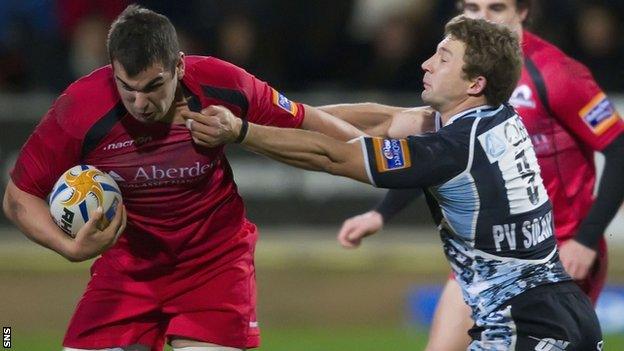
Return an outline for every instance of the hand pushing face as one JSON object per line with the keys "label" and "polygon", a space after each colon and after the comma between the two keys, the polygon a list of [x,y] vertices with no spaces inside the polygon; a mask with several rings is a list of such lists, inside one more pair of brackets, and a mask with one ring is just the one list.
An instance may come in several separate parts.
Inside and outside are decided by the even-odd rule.
{"label": "hand pushing face", "polygon": [[240,129],[242,123],[240,119],[233,114],[230,110],[223,106],[216,105],[212,105],[202,110],[200,113],[189,111],[183,111],[182,115],[185,120],[185,125],[190,132],[196,144],[207,147],[216,147],[228,143],[232,143],[237,139]]}

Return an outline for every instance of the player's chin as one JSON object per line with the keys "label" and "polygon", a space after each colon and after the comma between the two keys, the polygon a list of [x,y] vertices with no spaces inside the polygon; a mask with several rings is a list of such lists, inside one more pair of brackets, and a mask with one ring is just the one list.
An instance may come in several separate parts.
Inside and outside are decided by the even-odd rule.
{"label": "player's chin", "polygon": [[132,116],[137,120],[144,123],[152,123],[158,121],[161,117],[158,113],[154,112],[154,113],[147,114],[141,113],[132,113]]}
{"label": "player's chin", "polygon": [[426,104],[431,104],[427,101],[429,101],[430,93],[427,89],[426,87],[421,93],[421,97],[422,101]]}

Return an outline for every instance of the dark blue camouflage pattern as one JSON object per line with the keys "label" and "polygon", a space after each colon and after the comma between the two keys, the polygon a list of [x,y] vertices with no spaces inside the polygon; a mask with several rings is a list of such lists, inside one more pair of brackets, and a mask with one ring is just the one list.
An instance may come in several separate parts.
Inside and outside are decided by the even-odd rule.
{"label": "dark blue camouflage pattern", "polygon": [[560,261],[556,247],[548,256],[540,260],[526,260],[515,258],[495,256],[471,247],[471,243],[453,234],[445,229],[441,229],[441,235],[445,254],[450,263],[456,279],[462,289],[465,301],[472,308],[472,316],[477,324],[486,320],[491,313],[508,300],[532,288],[540,285],[570,280]]}

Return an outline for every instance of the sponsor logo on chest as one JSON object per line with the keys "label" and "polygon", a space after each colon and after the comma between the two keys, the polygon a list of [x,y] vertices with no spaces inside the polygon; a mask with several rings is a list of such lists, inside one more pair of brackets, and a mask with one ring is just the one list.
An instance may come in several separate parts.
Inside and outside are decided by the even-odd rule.
{"label": "sponsor logo on chest", "polygon": [[133,145],[140,146],[149,142],[152,140],[152,136],[142,136],[135,139],[132,139],[118,142],[114,143],[110,143],[106,145],[102,148],[103,151],[107,151],[120,149],[129,147]]}
{"label": "sponsor logo on chest", "polygon": [[[517,238],[521,241],[522,247],[526,249],[536,246],[553,236],[553,229],[552,212],[549,212],[543,216],[536,217],[531,220],[527,220],[520,223],[511,223],[492,225],[492,231],[493,239],[496,251],[499,252],[505,250],[518,250]],[[519,232],[522,232],[522,237],[518,237]]]}
{"label": "sponsor logo on chest", "polygon": [[542,205],[547,199],[543,186],[535,153],[528,133],[519,116],[515,115],[480,135],[477,138],[490,163],[495,165],[500,170],[506,190],[511,214],[525,213]]}
{"label": "sponsor logo on chest", "polygon": [[117,183],[122,188],[139,188],[165,186],[185,184],[191,184],[200,181],[203,177],[207,175],[217,166],[219,159],[200,162],[199,160],[187,165],[173,166],[175,167],[154,164],[135,167],[129,167],[122,169],[112,169],[107,172]]}
{"label": "sponsor logo on chest", "polygon": [[213,165],[212,163],[202,164],[198,161],[191,166],[185,167],[177,167],[165,168],[154,165],[138,168],[132,180],[136,182],[167,179],[173,179],[194,178],[206,174],[211,169]]}

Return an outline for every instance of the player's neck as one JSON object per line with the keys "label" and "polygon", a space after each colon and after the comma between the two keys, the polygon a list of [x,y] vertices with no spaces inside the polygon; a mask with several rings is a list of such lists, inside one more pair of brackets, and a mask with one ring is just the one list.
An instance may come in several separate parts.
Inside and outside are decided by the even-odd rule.
{"label": "player's neck", "polygon": [[480,106],[487,105],[486,97],[480,96],[476,97],[472,96],[468,96],[460,100],[452,102],[435,109],[440,113],[441,117],[442,124],[446,125],[449,120],[454,116],[463,112]]}

